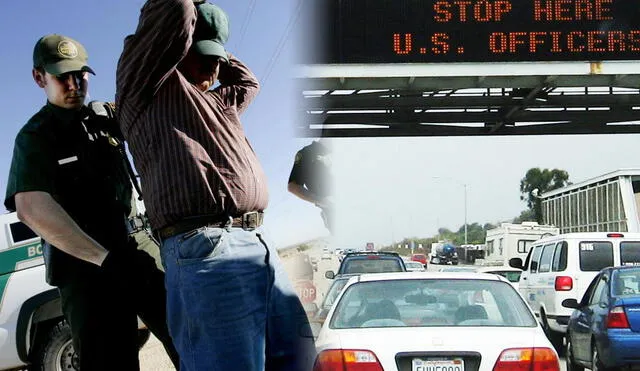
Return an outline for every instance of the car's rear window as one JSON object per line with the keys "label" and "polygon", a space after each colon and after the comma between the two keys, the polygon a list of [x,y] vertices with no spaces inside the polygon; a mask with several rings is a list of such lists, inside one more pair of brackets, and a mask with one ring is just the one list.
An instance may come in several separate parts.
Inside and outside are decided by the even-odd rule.
{"label": "car's rear window", "polygon": [[579,245],[580,267],[581,271],[592,271],[597,272],[606,267],[614,266],[613,251],[613,247],[611,242],[603,241],[598,242],[580,242]]}
{"label": "car's rear window", "polygon": [[344,262],[344,268],[341,274],[353,274],[372,273],[395,272],[402,272],[403,270],[401,264],[400,259],[388,258],[382,258],[376,257],[374,260],[366,257],[359,257],[357,258],[352,258]]}
{"label": "car's rear window", "polygon": [[536,327],[536,320],[522,299],[509,283],[502,281],[470,279],[450,279],[420,279],[388,280],[356,283],[350,286],[338,302],[329,327],[339,329],[366,327],[430,327],[434,326],[525,327]]}
{"label": "car's rear window", "polygon": [[613,296],[625,296],[632,295],[637,296],[640,292],[640,267],[636,268],[627,268],[614,271],[611,288]]}
{"label": "car's rear window", "polygon": [[620,242],[620,249],[621,265],[633,265],[635,266],[640,265],[640,242]]}

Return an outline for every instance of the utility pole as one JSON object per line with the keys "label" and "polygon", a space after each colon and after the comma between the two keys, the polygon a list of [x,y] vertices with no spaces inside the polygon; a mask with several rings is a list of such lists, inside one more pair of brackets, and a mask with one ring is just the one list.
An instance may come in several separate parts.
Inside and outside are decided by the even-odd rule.
{"label": "utility pole", "polygon": [[465,244],[468,244],[467,224],[467,184],[464,184],[464,216],[465,214],[464,221],[465,225],[464,226],[465,240]]}

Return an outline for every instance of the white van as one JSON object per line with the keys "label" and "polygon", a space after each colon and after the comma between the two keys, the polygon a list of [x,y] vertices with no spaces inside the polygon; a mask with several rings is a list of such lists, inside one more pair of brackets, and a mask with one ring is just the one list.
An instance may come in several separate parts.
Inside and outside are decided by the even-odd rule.
{"label": "white van", "polygon": [[572,298],[580,301],[593,278],[605,267],[624,265],[640,265],[640,233],[598,232],[589,232],[585,233],[572,233],[546,237],[534,242],[523,264],[520,258],[511,259],[509,263],[513,267],[523,269],[519,283],[519,291],[533,310],[551,340],[557,348],[561,348],[563,339],[572,310],[561,305],[563,299]]}

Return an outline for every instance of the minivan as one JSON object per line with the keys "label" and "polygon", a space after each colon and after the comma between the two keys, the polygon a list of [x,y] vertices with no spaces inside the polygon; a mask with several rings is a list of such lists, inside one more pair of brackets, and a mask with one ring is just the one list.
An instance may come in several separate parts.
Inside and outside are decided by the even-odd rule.
{"label": "minivan", "polygon": [[580,300],[594,277],[604,268],[612,266],[640,265],[640,233],[612,232],[587,232],[583,233],[571,233],[545,237],[533,243],[524,263],[520,258],[509,259],[509,265],[523,270],[519,284],[519,291],[536,315],[549,338],[557,349],[561,349],[572,309],[561,306],[562,301],[569,298]]}

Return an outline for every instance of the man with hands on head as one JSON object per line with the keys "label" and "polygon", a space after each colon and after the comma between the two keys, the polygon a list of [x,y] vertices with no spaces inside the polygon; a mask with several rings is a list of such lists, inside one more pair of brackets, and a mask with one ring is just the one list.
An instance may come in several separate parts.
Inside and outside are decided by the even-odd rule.
{"label": "man with hands on head", "polygon": [[262,223],[268,200],[267,180],[255,153],[246,137],[239,117],[259,92],[258,79],[237,57],[226,51],[224,46],[229,36],[228,16],[220,7],[204,1],[188,0],[148,0],[142,8],[136,32],[125,39],[124,48],[118,64],[116,101],[118,118],[141,178],[150,225],[161,244],[161,258],[166,273],[167,303],[170,332],[181,358],[181,370],[221,370],[311,370],[315,354],[314,342],[304,309],[279,259],[277,251],[266,239]]}

